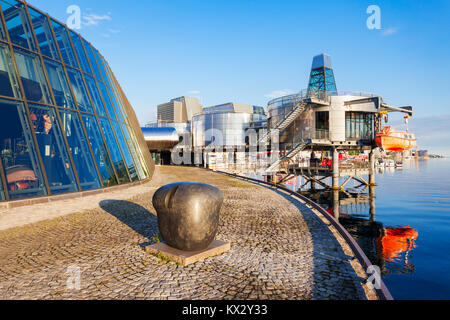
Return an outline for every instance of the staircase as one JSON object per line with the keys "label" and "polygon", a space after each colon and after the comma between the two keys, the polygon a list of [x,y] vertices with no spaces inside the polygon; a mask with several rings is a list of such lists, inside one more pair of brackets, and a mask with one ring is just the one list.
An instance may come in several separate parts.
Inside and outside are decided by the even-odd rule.
{"label": "staircase", "polygon": [[291,125],[294,120],[302,113],[304,112],[308,105],[308,103],[305,99],[301,99],[295,106],[292,111],[289,112],[284,119],[280,121],[277,125],[260,138],[257,145],[266,144],[274,132],[278,132],[280,133],[282,132]]}
{"label": "staircase", "polygon": [[266,169],[266,172],[277,172],[279,166],[282,162],[286,160],[290,160],[295,157],[298,153],[304,150],[309,144],[310,143],[301,142],[291,150],[282,158],[273,163],[271,166]]}

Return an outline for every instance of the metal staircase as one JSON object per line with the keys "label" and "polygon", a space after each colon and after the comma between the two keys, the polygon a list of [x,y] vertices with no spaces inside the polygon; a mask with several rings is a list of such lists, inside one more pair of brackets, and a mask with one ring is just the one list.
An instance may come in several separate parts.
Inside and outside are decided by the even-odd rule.
{"label": "metal staircase", "polygon": [[268,167],[265,172],[277,172],[279,166],[282,162],[286,160],[290,160],[295,157],[298,153],[304,150],[304,149],[310,144],[306,142],[302,142],[297,145],[284,156],[283,158],[279,159]]}
{"label": "metal staircase", "polygon": [[298,102],[297,102],[294,108],[287,114],[285,118],[280,121],[275,127],[270,130],[259,139],[258,144],[258,145],[265,144],[267,143],[274,132],[280,133],[287,129],[298,116],[305,111],[308,105],[307,99],[303,98]]}

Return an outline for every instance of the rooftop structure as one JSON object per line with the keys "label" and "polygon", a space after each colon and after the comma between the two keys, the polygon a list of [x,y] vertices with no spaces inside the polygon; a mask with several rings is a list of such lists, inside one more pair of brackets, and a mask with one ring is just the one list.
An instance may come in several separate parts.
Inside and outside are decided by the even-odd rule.
{"label": "rooftop structure", "polygon": [[308,94],[312,95],[320,93],[333,92],[337,92],[337,88],[331,61],[331,57],[325,54],[321,54],[313,58],[313,61],[310,78],[308,89]]}
{"label": "rooftop structure", "polygon": [[145,147],[145,142],[134,111],[104,57],[85,39],[65,25],[23,1],[13,0],[0,0],[0,103],[1,120],[0,129],[0,200],[9,201],[71,193],[130,183],[151,178],[153,173],[153,163]]}
{"label": "rooftop structure", "polygon": [[202,107],[199,102],[198,98],[186,97],[185,96],[173,99],[169,102],[159,105],[158,106],[158,123],[166,124],[183,123],[187,123],[191,122],[194,115],[201,113]]}

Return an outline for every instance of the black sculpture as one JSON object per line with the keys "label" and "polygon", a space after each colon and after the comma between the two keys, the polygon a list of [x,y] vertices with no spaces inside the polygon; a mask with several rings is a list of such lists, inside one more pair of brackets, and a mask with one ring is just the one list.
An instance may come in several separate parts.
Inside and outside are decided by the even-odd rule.
{"label": "black sculpture", "polygon": [[161,188],[154,194],[153,201],[153,205],[157,212],[158,216],[158,222],[160,233],[166,244],[174,248],[185,251],[200,251],[208,248],[214,240],[218,229],[220,212],[221,207],[223,203],[223,196],[219,189],[210,185],[198,183],[188,183],[176,183],[167,185]]}

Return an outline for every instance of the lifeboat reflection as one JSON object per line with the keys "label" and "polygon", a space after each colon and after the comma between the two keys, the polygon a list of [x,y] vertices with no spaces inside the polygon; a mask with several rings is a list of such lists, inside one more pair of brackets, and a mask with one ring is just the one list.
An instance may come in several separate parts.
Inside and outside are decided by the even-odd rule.
{"label": "lifeboat reflection", "polygon": [[[395,227],[386,227],[380,222],[375,221],[375,208],[368,205],[373,200],[374,194],[351,194],[347,192],[341,192],[339,196],[339,221],[352,236],[363,250],[372,263],[380,267],[383,273],[388,274],[403,274],[415,272],[415,267],[411,262],[411,256],[413,251],[417,246],[416,242],[419,236],[418,232],[409,226]],[[318,203],[332,215],[336,212],[333,207],[334,201],[332,192],[326,191],[308,190],[301,193]]]}
{"label": "lifeboat reflection", "polygon": [[389,263],[389,267],[384,270],[385,273],[413,273],[415,270],[415,266],[410,263],[410,254],[417,246],[416,242],[419,236],[418,232],[409,226],[403,226],[405,227],[391,228],[385,228],[383,237],[377,239],[377,251],[381,251],[385,262]]}

